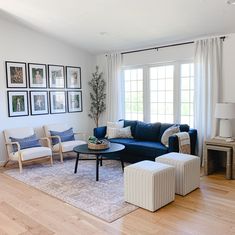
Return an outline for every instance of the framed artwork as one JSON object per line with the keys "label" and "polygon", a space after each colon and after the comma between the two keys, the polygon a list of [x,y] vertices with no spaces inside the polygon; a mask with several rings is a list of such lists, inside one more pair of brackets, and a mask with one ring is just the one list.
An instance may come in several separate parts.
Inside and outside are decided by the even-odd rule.
{"label": "framed artwork", "polygon": [[30,91],[30,101],[31,111],[31,115],[44,115],[49,113],[48,102],[48,92],[46,91]]}
{"label": "framed artwork", "polygon": [[26,63],[22,62],[17,62],[7,61],[5,62],[6,66],[6,72],[7,88],[26,88],[27,86],[27,82],[26,67]]}
{"label": "framed artwork", "polygon": [[51,114],[64,113],[66,112],[66,98],[65,91],[50,91],[50,112]]}
{"label": "framed artwork", "polygon": [[65,83],[64,70],[64,66],[58,65],[48,65],[49,83],[49,87],[52,88],[65,88]]}
{"label": "framed artwork", "polygon": [[32,88],[47,88],[47,75],[46,66],[45,64],[41,64],[29,63],[28,65],[29,83],[29,87]]}
{"label": "framed artwork", "polygon": [[28,108],[28,92],[26,91],[9,91],[7,92],[8,96],[8,116],[11,117],[27,116],[29,115]]}
{"label": "framed artwork", "polygon": [[82,112],[82,91],[69,91],[67,92],[68,108],[68,112]]}
{"label": "framed artwork", "polygon": [[66,80],[67,88],[74,89],[81,89],[81,68],[79,67],[66,66]]}

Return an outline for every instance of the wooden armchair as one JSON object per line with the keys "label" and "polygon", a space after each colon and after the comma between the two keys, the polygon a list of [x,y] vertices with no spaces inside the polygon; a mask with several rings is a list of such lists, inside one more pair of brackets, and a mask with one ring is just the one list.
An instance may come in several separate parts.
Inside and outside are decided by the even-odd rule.
{"label": "wooden armchair", "polygon": [[[72,127],[66,124],[60,124],[62,123],[58,124],[45,125],[44,128],[45,133],[46,137],[50,139],[50,145],[53,153],[58,154],[60,155],[60,159],[62,163],[63,161],[63,154],[65,153],[72,152],[74,147],[78,146],[79,145],[86,144],[86,135],[88,134],[81,132],[74,132],[75,138],[75,140],[68,141],[64,141],[66,142],[61,141],[61,137],[57,135],[58,136],[51,136],[51,135],[50,131],[53,131],[62,132],[67,130]],[[58,141],[57,140],[58,143],[54,145],[52,143],[52,139],[57,139]]]}
{"label": "wooden armchair", "polygon": [[21,139],[34,135],[34,129],[29,127],[25,127],[27,128],[20,128],[10,129],[4,130],[5,143],[7,152],[7,160],[4,166],[6,166],[9,161],[18,161],[20,172],[22,172],[22,166],[24,162],[26,162],[40,159],[45,158],[50,159],[51,166],[53,164],[52,153],[50,146],[50,142],[48,138],[44,137],[39,139],[42,145],[41,147],[33,147],[29,148],[21,149],[20,144],[19,142],[12,142],[10,137],[14,138]]}

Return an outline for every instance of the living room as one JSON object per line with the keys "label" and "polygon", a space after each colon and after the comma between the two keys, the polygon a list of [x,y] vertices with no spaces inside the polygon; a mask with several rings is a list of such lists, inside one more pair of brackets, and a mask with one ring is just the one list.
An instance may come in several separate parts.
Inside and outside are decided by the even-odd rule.
{"label": "living room", "polygon": [[179,0],[170,2],[154,1],[106,1],[60,1],[0,0],[0,63],[0,98],[1,102],[0,131],[0,234],[235,234],[234,222],[235,150],[235,95],[234,90],[235,62],[235,0],[207,0],[193,1]]}

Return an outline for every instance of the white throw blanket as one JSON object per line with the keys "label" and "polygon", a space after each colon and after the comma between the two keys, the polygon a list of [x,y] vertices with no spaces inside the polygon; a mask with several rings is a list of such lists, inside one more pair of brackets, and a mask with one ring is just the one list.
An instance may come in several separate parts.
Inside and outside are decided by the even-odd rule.
{"label": "white throw blanket", "polygon": [[179,145],[179,152],[182,153],[187,154],[191,154],[190,136],[189,135],[187,132],[181,132],[174,134],[178,137]]}

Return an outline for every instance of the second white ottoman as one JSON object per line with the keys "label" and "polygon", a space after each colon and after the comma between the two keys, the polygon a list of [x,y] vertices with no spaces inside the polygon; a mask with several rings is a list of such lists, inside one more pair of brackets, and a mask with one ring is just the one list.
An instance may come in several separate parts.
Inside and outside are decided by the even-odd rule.
{"label": "second white ottoman", "polygon": [[183,196],[194,190],[199,187],[200,181],[200,158],[196,156],[185,154],[173,152],[171,153],[165,154],[156,158],[155,161],[159,163],[163,163],[175,166],[176,170],[175,175],[176,173],[176,194],[183,195]]}
{"label": "second white ottoman", "polygon": [[154,211],[160,208],[173,201],[175,197],[175,168],[172,166],[160,163],[149,161],[143,161],[130,165],[124,168],[124,191],[125,201],[151,211]]}

